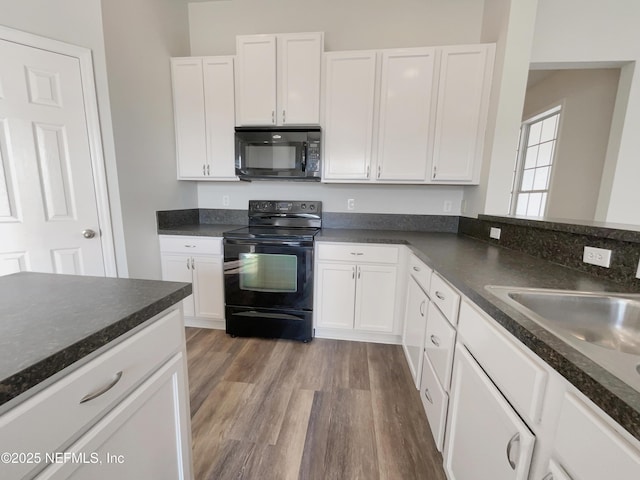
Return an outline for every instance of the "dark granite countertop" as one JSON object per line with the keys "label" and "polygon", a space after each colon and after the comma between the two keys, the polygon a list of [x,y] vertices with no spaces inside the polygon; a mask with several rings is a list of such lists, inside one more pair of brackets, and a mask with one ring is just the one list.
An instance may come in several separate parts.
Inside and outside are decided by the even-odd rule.
{"label": "dark granite countertop", "polygon": [[191,294],[192,286],[186,283],[35,273],[18,273],[0,277],[0,412],[14,406],[12,400],[31,389],[31,394],[52,382],[63,369],[79,366],[100,353],[100,349],[110,342],[123,340],[136,332],[141,324]]}
{"label": "dark granite countertop", "polygon": [[157,231],[159,235],[176,235],[199,236],[222,237],[223,232],[240,228],[242,228],[247,225],[234,225],[212,224],[190,224],[188,225],[183,225],[170,227],[160,228]]}
{"label": "dark granite countertop", "polygon": [[488,314],[607,413],[640,441],[640,393],[576,350],[487,291],[484,286],[493,285],[595,291],[627,291],[627,287],[610,281],[601,279],[521,253],[503,248],[468,237],[449,233],[433,233],[369,230],[323,229],[316,241],[403,244],[408,245],[419,258],[437,271],[461,292]]}

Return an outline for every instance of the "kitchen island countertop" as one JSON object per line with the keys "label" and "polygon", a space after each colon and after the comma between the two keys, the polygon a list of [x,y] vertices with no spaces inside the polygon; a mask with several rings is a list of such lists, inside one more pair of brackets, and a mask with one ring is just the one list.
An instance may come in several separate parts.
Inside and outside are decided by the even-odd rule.
{"label": "kitchen island countertop", "polygon": [[29,391],[28,397],[44,388],[61,376],[89,361],[100,353],[106,345],[124,340],[142,328],[149,319],[180,301],[192,292],[191,284],[183,283],[25,272],[0,277],[0,413],[9,409]]}

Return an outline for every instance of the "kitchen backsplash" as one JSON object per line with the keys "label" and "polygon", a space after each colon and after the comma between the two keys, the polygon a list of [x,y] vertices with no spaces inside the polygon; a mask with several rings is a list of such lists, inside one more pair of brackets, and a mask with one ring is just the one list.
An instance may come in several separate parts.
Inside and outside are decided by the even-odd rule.
{"label": "kitchen backsplash", "polygon": [[[510,249],[520,251],[539,258],[596,276],[637,288],[640,293],[640,279],[636,278],[640,253],[640,231],[605,227],[596,223],[589,225],[577,225],[565,223],[479,215],[478,219],[459,217],[459,233]],[[585,246],[601,248],[612,250],[610,269],[588,264],[583,262],[583,251]],[[491,227],[500,229],[500,240],[490,238]]]}

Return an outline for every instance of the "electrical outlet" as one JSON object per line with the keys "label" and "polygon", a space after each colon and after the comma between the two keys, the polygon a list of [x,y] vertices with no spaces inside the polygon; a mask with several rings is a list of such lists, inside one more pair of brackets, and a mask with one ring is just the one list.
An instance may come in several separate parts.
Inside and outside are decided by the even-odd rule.
{"label": "electrical outlet", "polygon": [[447,213],[452,211],[452,202],[450,201],[444,201],[443,208],[443,212]]}
{"label": "electrical outlet", "polygon": [[230,199],[229,195],[223,195],[222,200],[223,207],[224,206],[229,206],[230,204]]}
{"label": "electrical outlet", "polygon": [[351,198],[347,200],[347,209],[350,210],[354,210],[355,208],[355,199]]}
{"label": "electrical outlet", "polygon": [[583,262],[607,268],[611,267],[610,266],[611,256],[612,252],[611,250],[585,246],[583,254]]}
{"label": "electrical outlet", "polygon": [[499,228],[491,227],[490,232],[490,238],[497,239],[495,240],[499,240],[501,235],[501,229]]}

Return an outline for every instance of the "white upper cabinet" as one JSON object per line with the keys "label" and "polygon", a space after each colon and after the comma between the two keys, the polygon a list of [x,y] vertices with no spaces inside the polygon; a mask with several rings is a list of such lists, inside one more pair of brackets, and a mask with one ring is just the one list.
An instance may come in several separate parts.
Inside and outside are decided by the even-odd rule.
{"label": "white upper cabinet", "polygon": [[321,63],[323,48],[323,35],[319,33],[310,33],[308,34],[286,34],[278,36],[278,55],[280,68],[279,87],[279,122],[283,125],[296,125],[307,124],[318,125],[320,121],[320,103]]}
{"label": "white upper cabinet", "polygon": [[236,180],[234,165],[234,128],[235,122],[233,57],[188,57],[171,59],[178,179],[197,180]]}
{"label": "white upper cabinet", "polygon": [[428,166],[432,119],[432,102],[435,53],[435,48],[419,48],[417,49],[383,50],[381,56],[381,86],[379,106],[379,120],[377,154],[377,166],[376,179],[386,181],[410,181],[420,183],[428,179]]}
{"label": "white upper cabinet", "polygon": [[325,90],[324,143],[324,180],[366,181],[370,178],[373,131],[376,66],[376,51],[358,51],[356,52],[334,52],[325,54]]}
{"label": "white upper cabinet", "polygon": [[268,125],[319,124],[321,54],[323,49],[323,33],[302,33],[298,34],[264,35],[237,36],[237,105],[236,125]]}
{"label": "white upper cabinet", "polygon": [[478,184],[485,135],[495,48],[492,44],[443,47],[441,50],[441,57],[433,149],[433,158],[432,181],[437,182]]}

